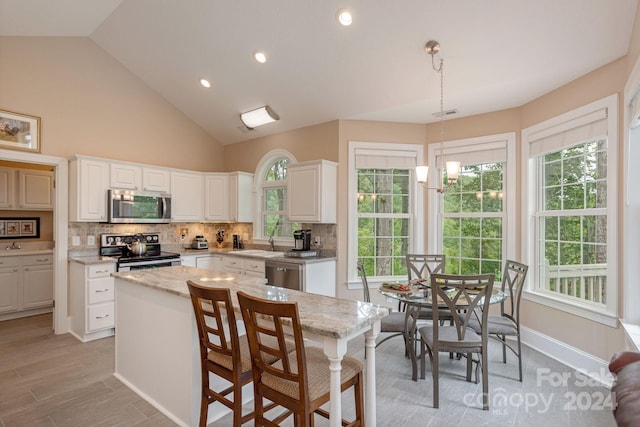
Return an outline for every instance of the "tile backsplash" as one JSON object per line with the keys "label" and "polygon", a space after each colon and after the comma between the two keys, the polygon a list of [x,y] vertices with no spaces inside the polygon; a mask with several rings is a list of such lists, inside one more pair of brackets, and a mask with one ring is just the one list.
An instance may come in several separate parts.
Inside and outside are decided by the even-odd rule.
{"label": "tile backsplash", "polygon": [[[162,245],[178,245],[189,246],[196,235],[204,235],[212,249],[216,247],[215,235],[218,230],[224,230],[224,239],[223,247],[232,247],[232,234],[238,234],[246,247],[254,247],[253,236],[253,227],[251,223],[182,223],[160,224],[114,224],[79,222],[70,222],[68,230],[68,244],[69,252],[73,254],[97,252],[100,245],[100,235],[106,233],[159,233]],[[324,254],[335,255],[337,243],[335,224],[301,224],[301,229],[312,229],[312,249],[321,249]],[[316,236],[320,236],[320,246],[313,245],[313,240]],[[89,236],[95,237],[95,244],[89,246],[88,241]],[[80,239],[80,245],[73,246],[74,236]],[[181,233],[186,230],[185,239],[181,241]]]}

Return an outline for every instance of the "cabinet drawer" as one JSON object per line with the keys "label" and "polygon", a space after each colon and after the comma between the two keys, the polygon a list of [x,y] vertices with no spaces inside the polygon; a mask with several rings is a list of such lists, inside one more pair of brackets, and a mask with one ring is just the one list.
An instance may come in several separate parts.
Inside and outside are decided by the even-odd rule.
{"label": "cabinet drawer", "polygon": [[91,332],[102,329],[113,328],[115,324],[115,306],[113,301],[99,304],[88,306],[88,317],[87,332]]}
{"label": "cabinet drawer", "polygon": [[115,272],[115,264],[97,264],[88,266],[88,278],[103,277],[108,277],[113,272]]}
{"label": "cabinet drawer", "polygon": [[225,257],[223,261],[223,266],[227,269],[243,269],[243,260],[235,257]]}
{"label": "cabinet drawer", "polygon": [[114,299],[114,279],[110,277],[104,277],[102,278],[96,278],[88,280],[88,304],[92,304],[115,300]]}
{"label": "cabinet drawer", "polygon": [[53,254],[44,254],[42,255],[28,255],[23,257],[23,266],[32,265],[53,265]]}
{"label": "cabinet drawer", "polygon": [[246,259],[244,262],[244,269],[247,274],[250,272],[257,274],[252,274],[252,276],[260,277],[264,277],[265,269],[265,262],[261,260]]}
{"label": "cabinet drawer", "polygon": [[18,266],[20,261],[20,257],[14,256],[6,256],[4,257],[0,257],[0,268],[14,267]]}

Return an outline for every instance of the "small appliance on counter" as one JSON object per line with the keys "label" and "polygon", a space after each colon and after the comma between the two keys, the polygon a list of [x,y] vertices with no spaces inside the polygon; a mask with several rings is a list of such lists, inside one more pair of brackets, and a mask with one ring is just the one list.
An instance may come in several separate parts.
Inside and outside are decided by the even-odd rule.
{"label": "small appliance on counter", "polygon": [[208,249],[208,243],[206,239],[203,235],[196,235],[192,242],[192,245],[191,245],[193,249]]}
{"label": "small appliance on counter", "polygon": [[232,247],[234,250],[243,249],[243,245],[239,235],[238,234],[234,234],[232,237],[233,246]]}
{"label": "small appliance on counter", "polygon": [[311,230],[297,230],[293,232],[294,242],[294,246],[293,251],[309,251],[311,244]]}

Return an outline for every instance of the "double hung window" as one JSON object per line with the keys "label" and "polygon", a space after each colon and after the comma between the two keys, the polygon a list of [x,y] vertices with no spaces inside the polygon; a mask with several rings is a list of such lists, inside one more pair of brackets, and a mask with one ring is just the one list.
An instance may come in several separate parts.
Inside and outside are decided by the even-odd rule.
{"label": "double hung window", "polygon": [[529,260],[533,279],[529,287],[530,292],[572,312],[590,317],[589,311],[614,315],[616,303],[616,232],[615,227],[617,192],[615,175],[617,159],[615,131],[615,97],[611,97],[522,131],[528,157],[525,161],[528,171],[526,187],[529,195],[527,212]]}
{"label": "double hung window", "polygon": [[417,247],[415,236],[421,235],[422,226],[416,219],[416,212],[422,197],[417,197],[416,190],[420,191],[415,180],[415,166],[422,157],[422,146],[418,145],[350,142],[350,232],[349,256],[350,280],[356,280],[356,260],[362,260],[367,276],[374,281],[394,277],[406,277],[407,273],[405,255]]}

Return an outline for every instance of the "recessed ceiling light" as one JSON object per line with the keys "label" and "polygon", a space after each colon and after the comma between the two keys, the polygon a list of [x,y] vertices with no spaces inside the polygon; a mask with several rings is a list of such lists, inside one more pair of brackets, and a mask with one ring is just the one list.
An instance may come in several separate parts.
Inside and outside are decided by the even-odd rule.
{"label": "recessed ceiling light", "polygon": [[353,18],[350,10],[348,9],[339,9],[337,13],[337,19],[340,24],[344,26],[348,26],[352,24],[353,20]]}
{"label": "recessed ceiling light", "polygon": [[260,63],[264,63],[267,61],[267,57],[265,53],[262,51],[259,50],[255,51],[253,55],[255,60]]}
{"label": "recessed ceiling light", "polygon": [[206,79],[205,80],[204,78],[200,80],[200,84],[204,87],[206,88],[210,88],[211,87],[211,83]]}

